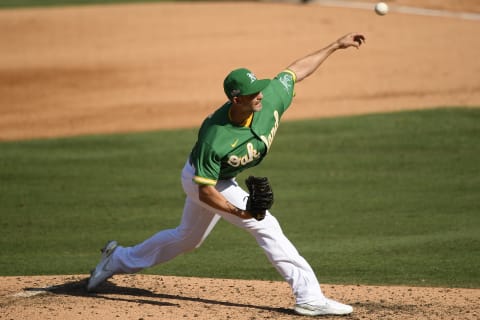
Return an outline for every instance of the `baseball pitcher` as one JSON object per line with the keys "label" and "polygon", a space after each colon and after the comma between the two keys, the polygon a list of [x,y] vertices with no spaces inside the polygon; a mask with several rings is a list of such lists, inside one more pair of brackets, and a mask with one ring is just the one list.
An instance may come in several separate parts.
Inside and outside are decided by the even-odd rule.
{"label": "baseball pitcher", "polygon": [[365,39],[361,33],[349,33],[323,48],[295,61],[271,79],[260,79],[251,71],[245,68],[235,69],[226,76],[223,86],[228,101],[205,119],[198,132],[198,139],[187,159],[181,175],[181,179],[186,198],[180,225],[174,229],[161,231],[133,247],[124,247],[111,240],[102,250],[101,260],[92,273],[87,286],[88,291],[94,291],[99,284],[115,274],[132,273],[166,262],[181,254],[199,247],[221,218],[251,234],[265,253],[269,260],[291,287],[295,300],[294,310],[297,314],[310,316],[325,315],[342,315],[352,313],[352,307],[325,297],[314,272],[308,263],[284,234],[277,220],[270,211],[274,201],[274,194],[268,178],[250,176],[245,182],[247,193],[235,178],[240,172],[260,164],[267,155],[278,132],[282,116],[292,103],[295,85],[309,76],[335,51],[351,47],[359,48]]}

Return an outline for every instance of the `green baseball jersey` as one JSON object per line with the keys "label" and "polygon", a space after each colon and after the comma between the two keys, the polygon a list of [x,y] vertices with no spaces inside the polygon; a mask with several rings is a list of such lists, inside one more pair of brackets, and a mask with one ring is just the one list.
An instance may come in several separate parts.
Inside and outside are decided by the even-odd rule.
{"label": "green baseball jersey", "polygon": [[295,74],[289,70],[285,70],[277,75],[263,91],[262,109],[254,114],[250,127],[237,126],[230,122],[229,113],[232,102],[228,102],[218,109],[203,122],[198,134],[198,139],[190,155],[190,161],[195,169],[194,181],[199,184],[215,185],[218,180],[233,178],[245,169],[258,165],[264,158],[270,149],[278,129],[281,117],[290,105],[294,95]]}

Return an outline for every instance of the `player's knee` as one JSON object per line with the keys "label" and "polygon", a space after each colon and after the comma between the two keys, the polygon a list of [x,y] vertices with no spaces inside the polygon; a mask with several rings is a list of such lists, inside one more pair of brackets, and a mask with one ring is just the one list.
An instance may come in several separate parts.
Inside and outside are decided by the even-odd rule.
{"label": "player's knee", "polygon": [[183,251],[191,251],[195,249],[200,247],[203,242],[203,240],[202,236],[196,234],[190,230],[181,229],[177,229],[177,244],[182,247]]}

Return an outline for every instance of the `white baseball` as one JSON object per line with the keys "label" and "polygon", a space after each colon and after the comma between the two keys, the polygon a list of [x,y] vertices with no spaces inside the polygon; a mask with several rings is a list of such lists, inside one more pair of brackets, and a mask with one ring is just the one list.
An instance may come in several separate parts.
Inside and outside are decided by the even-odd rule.
{"label": "white baseball", "polygon": [[389,9],[388,5],[386,3],[382,2],[378,2],[375,6],[375,11],[378,15],[382,15],[382,16],[388,13]]}

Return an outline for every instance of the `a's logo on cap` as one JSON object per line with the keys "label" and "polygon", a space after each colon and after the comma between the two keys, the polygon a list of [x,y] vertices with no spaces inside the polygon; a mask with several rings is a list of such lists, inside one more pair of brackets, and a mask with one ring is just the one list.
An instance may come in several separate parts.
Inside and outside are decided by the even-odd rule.
{"label": "a's logo on cap", "polygon": [[252,83],[258,79],[256,77],[253,73],[249,72],[248,71],[247,75],[250,79],[251,84]]}

